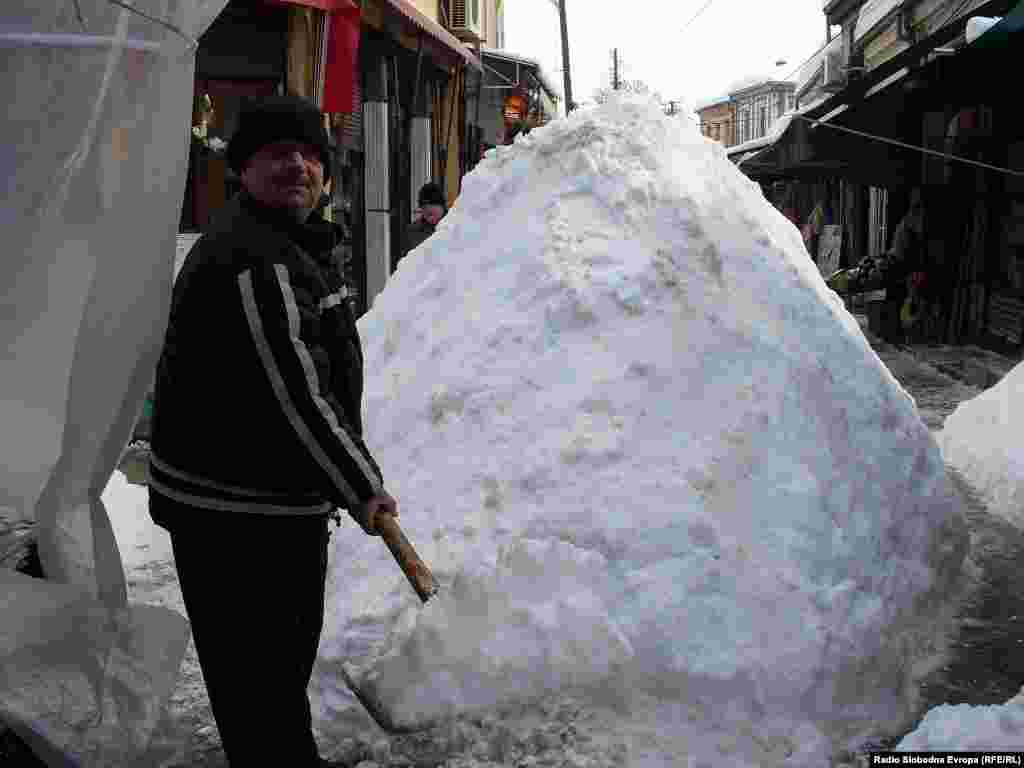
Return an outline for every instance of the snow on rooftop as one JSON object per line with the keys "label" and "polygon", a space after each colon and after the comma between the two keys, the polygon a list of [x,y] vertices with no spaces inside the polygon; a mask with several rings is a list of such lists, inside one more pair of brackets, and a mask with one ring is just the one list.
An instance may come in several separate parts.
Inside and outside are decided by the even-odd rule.
{"label": "snow on rooftop", "polygon": [[727,89],[727,94],[732,94],[773,80],[773,76],[766,74],[751,74],[734,81]]}
{"label": "snow on rooftop", "polygon": [[714,97],[710,97],[698,100],[694,104],[694,110],[700,110],[704,109],[707,107],[727,103],[730,99],[729,95],[721,95]]}
{"label": "snow on rooftop", "polygon": [[542,691],[598,684],[658,692],[679,747],[669,762],[732,767],[763,764],[780,738],[790,745],[786,765],[819,767],[828,752],[880,728],[898,728],[912,716],[913,678],[941,658],[960,580],[967,535],[938,450],[911,400],[880,361],[837,296],[826,287],[795,229],[694,125],[667,117],[651,102],[626,98],[574,113],[492,151],[465,180],[461,196],[434,236],[406,258],[360,325],[366,357],[365,435],[402,510],[401,524],[443,586],[441,593],[422,608],[382,543],[349,525],[333,536],[325,627],[313,688],[321,725],[357,716],[360,708],[340,681],[339,665],[351,661],[400,723],[412,724]]}

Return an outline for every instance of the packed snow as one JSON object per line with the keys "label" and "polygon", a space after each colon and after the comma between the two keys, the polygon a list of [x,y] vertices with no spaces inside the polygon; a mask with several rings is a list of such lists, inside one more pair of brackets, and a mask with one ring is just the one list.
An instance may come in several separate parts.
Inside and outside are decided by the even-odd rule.
{"label": "packed snow", "polygon": [[129,484],[122,472],[113,472],[102,494],[103,504],[110,514],[110,520],[124,566],[129,575],[132,570],[157,562],[165,562],[173,559],[169,533],[153,524],[148,513],[148,492],[145,487]]}
{"label": "packed snow", "polygon": [[[1024,365],[1018,365],[996,385],[960,405],[946,420],[938,438],[944,459],[983,495],[989,511],[1020,527],[1024,526],[1024,457],[1019,438],[1024,422],[1019,404],[1024,386]],[[929,711],[915,730],[902,739],[897,750],[991,750],[1024,748],[1024,690],[1014,698],[1002,705],[973,706],[964,704],[939,706]]]}
{"label": "packed snow", "polygon": [[943,705],[930,710],[916,729],[901,740],[895,748],[900,751],[978,750],[983,751],[1024,749],[1024,691],[1003,705],[974,706],[968,705]]}
{"label": "packed snow", "polygon": [[1020,406],[1024,389],[1024,365],[1018,365],[994,386],[962,404],[946,420],[938,439],[945,460],[960,471],[963,475],[985,498],[992,513],[1000,516],[1019,527],[1024,527],[1024,450],[1019,439],[1024,425],[1024,410]]}
{"label": "packed snow", "polygon": [[808,256],[798,232],[727,159],[724,149],[684,121],[670,120],[653,104],[626,99],[575,113],[491,152],[465,180],[461,196],[434,236],[405,259],[360,325],[366,360],[365,420],[369,444],[402,511],[401,524],[443,587],[440,594],[422,607],[383,544],[348,522],[332,539],[325,628],[312,688],[319,729],[363,717],[338,671],[347,661],[400,724],[417,725],[463,711],[498,712],[507,702],[558,690],[625,701],[672,744],[664,765],[816,765],[880,727],[899,734],[915,714],[914,681],[941,660],[962,580],[967,533],[938,448],[908,396],[883,365]]}

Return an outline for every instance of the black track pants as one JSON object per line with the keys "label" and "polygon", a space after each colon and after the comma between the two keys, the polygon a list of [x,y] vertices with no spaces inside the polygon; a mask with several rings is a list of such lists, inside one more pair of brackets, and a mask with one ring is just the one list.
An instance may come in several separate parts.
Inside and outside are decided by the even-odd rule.
{"label": "black track pants", "polygon": [[309,768],[320,764],[313,734],[307,688],[317,652],[322,627],[329,532],[326,517],[277,517],[208,511],[173,502],[150,491],[150,508],[154,518],[170,531],[177,572],[199,660],[220,737],[231,768],[256,768],[269,765]]}

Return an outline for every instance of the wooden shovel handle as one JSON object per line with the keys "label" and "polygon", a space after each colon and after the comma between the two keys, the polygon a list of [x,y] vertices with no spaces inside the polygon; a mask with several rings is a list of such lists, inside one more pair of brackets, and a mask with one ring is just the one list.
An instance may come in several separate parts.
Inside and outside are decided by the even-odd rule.
{"label": "wooden shovel handle", "polygon": [[411,585],[424,604],[437,592],[437,584],[431,572],[402,531],[396,519],[389,514],[377,514],[375,520],[376,529],[380,534]]}

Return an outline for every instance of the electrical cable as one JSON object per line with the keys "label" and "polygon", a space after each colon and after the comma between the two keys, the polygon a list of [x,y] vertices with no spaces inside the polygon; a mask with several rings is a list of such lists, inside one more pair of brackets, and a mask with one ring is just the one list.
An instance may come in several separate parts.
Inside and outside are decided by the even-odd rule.
{"label": "electrical cable", "polygon": [[828,45],[832,44],[832,39],[820,47],[798,66],[788,75],[783,80],[791,80],[793,76],[797,74],[802,68],[822,52]]}
{"label": "electrical cable", "polygon": [[713,0],[707,0],[707,1],[688,22],[684,25],[680,31],[680,35],[681,34],[686,31],[687,28],[694,23],[699,16],[715,1]]}
{"label": "electrical cable", "polygon": [[961,16],[964,10],[973,0],[963,0],[963,1],[938,28],[947,26]]}
{"label": "electrical cable", "polygon": [[823,126],[862,137],[949,160],[960,162],[1005,174],[1024,177],[1024,172],[1000,167],[924,147],[911,144],[838,125],[813,119],[797,113],[794,118],[803,120],[817,126]]}

